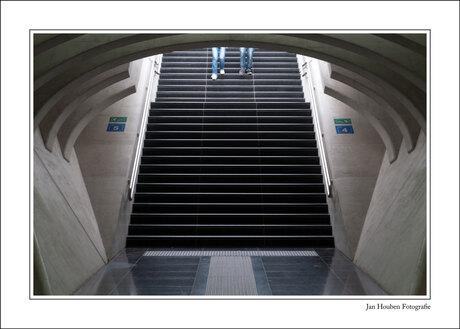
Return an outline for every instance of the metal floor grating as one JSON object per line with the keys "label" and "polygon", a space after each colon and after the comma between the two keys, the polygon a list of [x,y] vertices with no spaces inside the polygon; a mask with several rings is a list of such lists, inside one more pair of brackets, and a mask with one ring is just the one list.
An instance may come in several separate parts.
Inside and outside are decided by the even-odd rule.
{"label": "metal floor grating", "polygon": [[214,250],[192,251],[175,251],[148,251],[144,252],[143,256],[162,257],[162,256],[169,257],[194,257],[209,256],[230,257],[241,256],[239,257],[254,256],[308,256],[306,257],[318,256],[317,251],[305,250],[283,251],[282,250],[268,251],[256,250],[252,251],[248,250]]}
{"label": "metal floor grating", "polygon": [[251,259],[250,257],[211,257],[209,271],[205,295],[257,295],[257,290]]}

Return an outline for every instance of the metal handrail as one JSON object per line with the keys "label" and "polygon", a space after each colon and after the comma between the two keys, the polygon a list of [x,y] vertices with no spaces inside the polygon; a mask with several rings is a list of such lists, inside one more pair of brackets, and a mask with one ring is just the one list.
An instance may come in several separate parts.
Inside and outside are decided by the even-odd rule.
{"label": "metal handrail", "polygon": [[150,59],[152,62],[147,91],[144,104],[143,115],[140,130],[138,134],[138,139],[131,176],[129,182],[129,200],[132,200],[135,188],[134,189],[137,179],[137,174],[139,169],[139,165],[141,150],[144,139],[144,135],[146,128],[146,123],[150,106],[153,83],[156,75],[159,74],[157,70],[160,63],[159,61],[162,55],[157,55],[152,59],[154,60]]}
{"label": "metal handrail", "polygon": [[308,85],[311,97],[311,105],[313,117],[314,121],[316,138],[318,142],[318,147],[321,161],[323,168],[325,179],[327,196],[331,198],[331,187],[332,183],[330,177],[323,140],[323,136],[319,122],[317,106],[315,94],[315,89],[313,85],[312,79],[311,68],[310,64],[311,60],[309,61],[304,58],[305,62],[301,68],[307,71],[301,76],[303,77],[307,74]]}

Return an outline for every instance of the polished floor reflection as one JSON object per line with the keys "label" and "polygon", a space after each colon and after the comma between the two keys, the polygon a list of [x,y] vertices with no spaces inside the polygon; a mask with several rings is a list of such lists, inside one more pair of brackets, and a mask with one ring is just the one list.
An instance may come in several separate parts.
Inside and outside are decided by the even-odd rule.
{"label": "polished floor reflection", "polygon": [[218,250],[202,249],[163,249],[127,248],[86,282],[75,294],[80,295],[123,295],[168,296],[202,295],[213,296],[254,296],[258,295],[301,296],[327,295],[331,296],[358,295],[387,295],[380,287],[339,251],[333,248],[293,249],[222,249]]}

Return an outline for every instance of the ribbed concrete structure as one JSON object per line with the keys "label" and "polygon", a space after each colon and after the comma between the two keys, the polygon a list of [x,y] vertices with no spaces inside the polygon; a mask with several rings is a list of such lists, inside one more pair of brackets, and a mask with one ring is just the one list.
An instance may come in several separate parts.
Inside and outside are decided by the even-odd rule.
{"label": "ribbed concrete structure", "polygon": [[[35,229],[37,249],[37,272],[41,266],[46,270],[37,281],[49,286],[51,292],[73,292],[92,273],[125,246],[132,206],[127,192],[148,80],[148,72],[159,67],[145,58],[152,55],[215,46],[246,46],[303,55],[298,56],[305,96],[317,98],[326,154],[332,180],[331,197],[326,199],[334,235],[335,246],[391,293],[425,293],[426,179],[426,34],[288,34],[284,33],[160,34],[34,34],[34,142],[36,173],[34,180],[37,195]],[[199,94],[190,85],[178,95],[170,85],[157,93],[164,104],[179,96],[185,104]],[[185,149],[179,143],[186,141],[190,153],[196,141],[187,137],[147,152],[167,152],[168,157]],[[106,131],[109,116],[128,117],[125,134],[115,134]],[[337,135],[333,124],[335,118],[351,118],[356,132],[352,135]],[[150,122],[148,134],[160,127],[167,128],[180,123],[176,117],[174,122]],[[170,179],[179,179],[178,172],[164,172],[155,177],[170,185]],[[266,128],[288,122],[278,115],[272,122],[264,122]],[[234,95],[238,103],[244,102],[247,94],[239,88]],[[279,148],[283,145],[272,137],[263,147]],[[259,90],[261,99],[267,91],[288,95],[292,90],[267,90]],[[237,121],[222,125],[218,121],[206,123],[225,130]],[[206,95],[212,98],[226,90],[219,86]],[[216,200],[222,196],[208,190],[206,197]],[[211,144],[205,152],[216,152],[216,144]],[[190,191],[181,191],[181,197],[191,198]],[[205,179],[216,179],[215,173],[209,172]],[[163,203],[172,196],[163,191]],[[402,279],[397,273],[402,267],[406,274]],[[311,70],[305,71],[304,63],[309,61]],[[298,170],[304,171],[311,167],[299,165]],[[61,252],[57,257],[53,257],[56,246]],[[302,193],[290,189],[280,193]],[[313,81],[312,91],[304,86]],[[194,165],[186,168],[193,172]]]}
{"label": "ribbed concrete structure", "polygon": [[[101,78],[118,67],[144,57],[176,50],[218,45],[259,47],[269,49],[278,49],[317,58],[332,64],[331,80],[324,89],[328,94],[361,111],[351,99],[360,94],[365,94],[381,104],[384,115],[368,114],[371,122],[378,131],[391,155],[390,161],[394,161],[398,155],[399,141],[403,138],[408,152],[413,149],[419,130],[426,131],[426,40],[424,34],[209,34],[83,34],[67,35],[43,34],[34,36],[35,53],[34,60],[34,127],[40,129],[45,138],[45,144],[49,147],[57,137],[65,149],[64,154],[68,154],[79,134],[94,114],[115,101],[130,94],[130,88],[135,87],[136,82],[112,74],[112,81]],[[94,105],[91,110],[80,114],[67,124],[61,122],[75,110],[75,103],[86,99],[94,95],[89,103]],[[118,91],[110,90],[111,84],[120,86]],[[108,93],[98,92],[106,88]],[[76,126],[70,122],[80,122]]]}

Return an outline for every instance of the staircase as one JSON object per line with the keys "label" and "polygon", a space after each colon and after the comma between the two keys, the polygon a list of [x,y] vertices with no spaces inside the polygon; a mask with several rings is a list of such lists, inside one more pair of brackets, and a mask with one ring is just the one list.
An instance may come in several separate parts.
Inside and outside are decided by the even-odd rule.
{"label": "staircase", "polygon": [[152,103],[144,145],[126,247],[333,247],[334,243],[309,105],[304,98],[295,54],[256,49],[253,62],[254,75],[239,76],[239,48],[228,48],[226,55],[226,73],[211,81],[211,49],[180,51],[164,54],[156,102]]}

